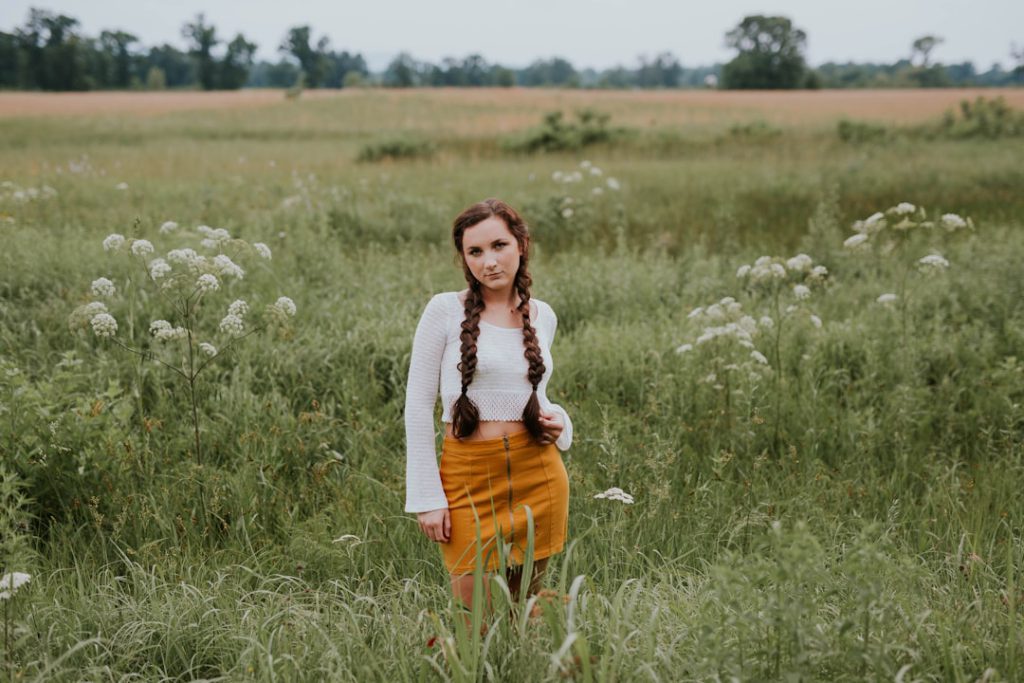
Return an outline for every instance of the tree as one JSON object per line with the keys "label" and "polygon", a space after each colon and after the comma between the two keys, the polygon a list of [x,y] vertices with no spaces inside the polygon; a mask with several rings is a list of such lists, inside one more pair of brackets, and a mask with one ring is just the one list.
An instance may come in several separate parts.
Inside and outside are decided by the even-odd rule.
{"label": "tree", "polygon": [[299,63],[301,69],[306,75],[306,86],[312,88],[318,87],[322,85],[327,68],[326,54],[329,40],[326,36],[320,38],[315,49],[310,45],[311,35],[311,28],[307,25],[292,27],[279,47],[279,51],[293,56]]}
{"label": "tree", "polygon": [[248,42],[240,32],[227,46],[227,52],[220,66],[220,73],[219,84],[221,88],[232,90],[241,88],[247,82],[257,44]]}
{"label": "tree", "polygon": [[911,59],[912,63],[915,56],[920,56],[921,60],[921,67],[927,69],[929,66],[929,60],[931,51],[945,40],[940,37],[931,35],[928,35],[917,38],[912,44],[912,52]]}
{"label": "tree", "polygon": [[788,17],[753,15],[745,17],[739,25],[726,34],[726,45],[739,51],[738,55],[723,67],[723,87],[746,89],[757,88],[770,89],[797,88],[803,86],[807,66],[803,54],[807,37],[805,32],[794,27]]}
{"label": "tree", "polygon": [[217,73],[216,64],[212,55],[212,49],[220,42],[216,37],[216,27],[206,25],[204,14],[199,13],[194,22],[185,24],[182,29],[182,36],[192,43],[190,52],[196,63],[198,80],[203,90],[210,90],[216,87]]}
{"label": "tree", "polygon": [[407,88],[417,86],[419,68],[412,56],[405,52],[400,52],[389,64],[383,76],[383,83],[385,87]]}
{"label": "tree", "polygon": [[122,31],[111,31],[103,30],[100,36],[100,44],[103,51],[107,56],[110,62],[111,71],[106,81],[115,88],[127,88],[131,84],[132,70],[132,57],[129,46],[139,40],[135,35]]}

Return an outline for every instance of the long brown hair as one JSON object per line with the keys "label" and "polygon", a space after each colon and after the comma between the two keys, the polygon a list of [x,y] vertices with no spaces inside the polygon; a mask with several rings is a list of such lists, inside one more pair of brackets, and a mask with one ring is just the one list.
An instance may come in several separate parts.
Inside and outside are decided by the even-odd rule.
{"label": "long brown hair", "polygon": [[458,366],[462,376],[461,394],[452,408],[452,426],[454,434],[459,438],[467,437],[475,431],[479,422],[479,410],[466,393],[477,367],[477,345],[480,317],[485,307],[480,282],[474,277],[463,256],[463,237],[465,230],[492,216],[500,218],[515,238],[521,251],[520,262],[513,285],[520,298],[517,309],[523,318],[524,355],[529,363],[528,378],[533,390],[521,416],[527,431],[536,438],[541,438],[540,407],[537,388],[546,370],[537,337],[530,319],[530,288],[532,281],[528,271],[529,235],[526,224],[514,209],[501,200],[490,198],[468,207],[455,218],[453,225],[453,240],[463,268],[464,275],[469,287],[464,306],[465,316],[461,326],[461,360]]}

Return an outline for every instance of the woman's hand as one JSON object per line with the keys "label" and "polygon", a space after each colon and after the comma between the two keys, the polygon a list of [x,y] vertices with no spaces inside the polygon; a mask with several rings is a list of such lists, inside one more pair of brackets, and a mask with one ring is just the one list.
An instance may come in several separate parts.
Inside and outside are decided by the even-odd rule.
{"label": "woman's hand", "polygon": [[424,534],[432,541],[448,543],[450,539],[451,524],[449,508],[436,509],[438,510],[421,512],[417,514],[420,527]]}
{"label": "woman's hand", "polygon": [[542,445],[546,445],[554,443],[561,434],[565,426],[561,414],[553,411],[546,411],[542,409],[540,412],[540,420],[542,428],[542,437],[537,441]]}

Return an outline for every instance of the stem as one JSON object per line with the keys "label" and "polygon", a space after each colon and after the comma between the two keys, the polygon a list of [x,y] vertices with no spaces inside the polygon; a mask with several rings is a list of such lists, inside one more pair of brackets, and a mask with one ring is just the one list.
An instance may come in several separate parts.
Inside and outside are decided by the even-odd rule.
{"label": "stem", "polygon": [[773,299],[773,310],[776,320],[774,347],[775,375],[773,385],[773,391],[775,398],[775,413],[773,435],[773,451],[777,457],[780,451],[780,438],[781,404],[782,398],[780,393],[782,376],[780,343],[783,320],[779,307],[779,297],[780,287],[776,286]]}
{"label": "stem", "polygon": [[192,317],[190,309],[186,309],[186,329],[188,337],[188,380],[189,384],[196,453],[196,461],[198,465],[202,465],[201,448],[196,393],[195,389],[197,373],[195,366],[192,327]]}

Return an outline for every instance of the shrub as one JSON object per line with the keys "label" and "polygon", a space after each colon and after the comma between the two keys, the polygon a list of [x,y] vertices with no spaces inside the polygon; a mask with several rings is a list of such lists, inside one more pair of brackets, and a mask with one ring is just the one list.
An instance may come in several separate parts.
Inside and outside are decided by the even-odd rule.
{"label": "shrub", "polygon": [[404,159],[427,158],[433,156],[435,149],[434,145],[425,141],[419,141],[402,138],[398,138],[369,144],[363,146],[356,158],[356,162],[377,162],[386,159],[400,160]]}

